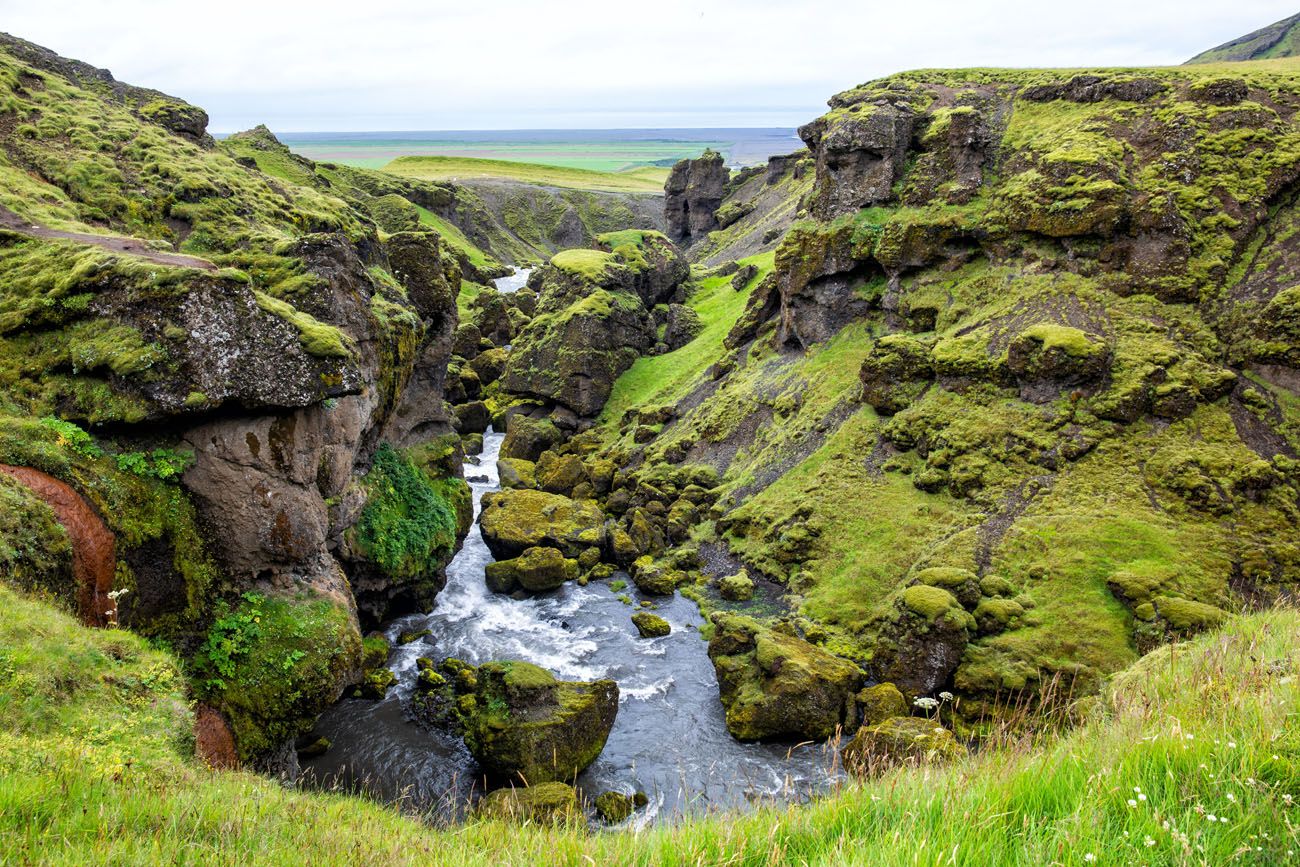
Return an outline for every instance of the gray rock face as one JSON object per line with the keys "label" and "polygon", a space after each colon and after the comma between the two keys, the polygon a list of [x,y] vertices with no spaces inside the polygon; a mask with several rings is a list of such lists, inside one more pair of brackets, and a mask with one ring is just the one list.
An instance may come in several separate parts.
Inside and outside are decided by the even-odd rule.
{"label": "gray rock face", "polygon": [[721,154],[708,150],[701,157],[691,160],[681,160],[674,167],[665,185],[665,218],[668,235],[676,241],[685,241],[702,237],[719,226],[715,215],[722,202],[729,174]]}
{"label": "gray rock face", "polygon": [[908,108],[885,104],[853,106],[851,110],[838,116],[828,115],[800,128],[799,134],[815,156],[817,179],[812,192],[811,210],[817,217],[827,219],[891,199],[893,186],[902,174],[915,123],[915,114]]}

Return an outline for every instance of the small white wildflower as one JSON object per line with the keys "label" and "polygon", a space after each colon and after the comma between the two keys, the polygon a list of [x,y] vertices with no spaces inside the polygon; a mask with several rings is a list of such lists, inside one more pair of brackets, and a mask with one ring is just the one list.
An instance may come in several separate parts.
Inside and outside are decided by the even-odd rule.
{"label": "small white wildflower", "polygon": [[1206,815],[1207,820],[1212,823],[1217,821],[1217,817],[1212,813]]}
{"label": "small white wildflower", "polygon": [[1136,793],[1140,793],[1142,791],[1141,790],[1140,786],[1134,786],[1132,790]]}
{"label": "small white wildflower", "polygon": [[1231,802],[1235,802],[1236,800],[1235,795],[1230,792],[1226,794],[1227,799]]}
{"label": "small white wildflower", "polygon": [[1146,847],[1152,847],[1157,843],[1151,836],[1146,836],[1143,842]]}
{"label": "small white wildflower", "polygon": [[1228,747],[1231,749],[1235,749],[1237,746],[1236,742],[1232,741],[1228,741]]}
{"label": "small white wildflower", "polygon": [[1146,801],[1148,796],[1144,793],[1139,793],[1138,796],[1138,800],[1141,801]]}
{"label": "small white wildflower", "polygon": [[939,699],[942,701],[950,702],[954,700],[954,697],[952,693],[945,691],[939,693]]}
{"label": "small white wildflower", "polygon": [[939,701],[933,698],[927,697],[919,697],[914,700],[913,705],[927,711],[935,709],[939,706]]}
{"label": "small white wildflower", "polygon": [[1292,804],[1293,796],[1289,794],[1283,794],[1282,798],[1284,802],[1288,805]]}
{"label": "small white wildflower", "polygon": [[1224,824],[1228,823],[1228,819],[1225,815],[1224,817],[1220,817],[1219,821]]}
{"label": "small white wildflower", "polygon": [[1133,808],[1137,806],[1137,801],[1133,799],[1128,799],[1127,803],[1129,807]]}
{"label": "small white wildflower", "polygon": [[1274,753],[1271,757],[1272,761],[1277,761],[1279,760],[1279,756],[1275,754]]}
{"label": "small white wildflower", "polygon": [[1092,862],[1096,860],[1096,857],[1094,853],[1089,852],[1084,855],[1084,860],[1087,862]]}
{"label": "small white wildflower", "polygon": [[1193,734],[1189,733],[1185,735],[1186,740],[1190,741],[1194,739],[1194,738]]}

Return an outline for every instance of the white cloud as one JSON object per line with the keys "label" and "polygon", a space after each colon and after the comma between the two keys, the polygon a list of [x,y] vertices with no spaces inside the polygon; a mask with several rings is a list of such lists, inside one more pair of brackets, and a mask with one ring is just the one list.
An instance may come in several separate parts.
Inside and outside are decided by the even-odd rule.
{"label": "white cloud", "polygon": [[0,0],[0,25],[11,33],[113,71],[119,79],[172,92],[209,109],[214,131],[229,131],[263,121],[280,130],[793,125],[816,116],[832,93],[877,76],[915,67],[1140,65],[1177,63],[1206,48],[1295,12],[1281,2],[1201,0],[1094,0],[1085,4],[1052,4],[1022,0],[978,3],[937,0],[834,2],[830,0],[661,0],[657,2],[496,0],[395,0],[367,4],[358,0],[281,3],[232,0],[211,4],[126,0],[91,2]]}

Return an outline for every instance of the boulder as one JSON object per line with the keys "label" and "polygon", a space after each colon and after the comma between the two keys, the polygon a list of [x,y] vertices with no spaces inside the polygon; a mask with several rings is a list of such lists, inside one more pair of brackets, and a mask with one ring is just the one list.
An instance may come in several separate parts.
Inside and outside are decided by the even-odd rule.
{"label": "boulder", "polygon": [[633,580],[639,590],[649,595],[668,596],[674,594],[677,584],[677,573],[666,569],[655,563],[649,554],[638,558],[633,564],[632,569]]}
{"label": "boulder", "polygon": [[504,489],[519,488],[536,488],[535,472],[537,467],[534,462],[517,458],[500,458],[497,462],[497,467],[500,487]]}
{"label": "boulder", "polygon": [[567,581],[574,580],[579,576],[578,560],[566,558],[557,548],[543,547],[528,548],[520,557],[488,564],[485,571],[488,584],[495,592],[508,593],[519,587],[532,592],[543,592],[555,589]]}
{"label": "boulder", "polygon": [[617,824],[627,819],[634,810],[634,798],[621,792],[613,791],[607,791],[596,797],[594,804],[596,811],[603,821],[609,824]]}
{"label": "boulder", "polygon": [[500,452],[501,457],[516,458],[535,462],[544,451],[559,443],[563,437],[553,423],[544,419],[532,419],[519,413],[509,417],[506,435],[503,440]]}
{"label": "boulder", "polygon": [[590,683],[557,681],[549,672],[527,662],[488,662],[476,670],[469,712],[462,715],[465,743],[483,770],[491,778],[536,784],[572,779],[600,755],[618,710],[618,685],[610,679]]}
{"label": "boulder", "polygon": [[665,619],[649,612],[642,611],[632,615],[631,619],[642,638],[662,637],[671,633],[671,626]]}
{"label": "boulder", "polygon": [[952,733],[933,720],[908,716],[896,716],[877,725],[861,727],[850,743],[842,750],[842,757],[846,768],[858,774],[877,773],[896,764],[951,760],[966,755],[966,748],[956,740]]}
{"label": "boulder", "polygon": [[480,517],[480,530],[487,545],[498,561],[518,557],[531,547],[556,547],[567,557],[578,557],[586,547],[603,545],[605,540],[604,515],[598,506],[588,502],[578,502],[563,496],[533,490],[517,489],[484,494]]}
{"label": "boulder", "polygon": [[878,725],[894,717],[907,716],[909,709],[905,698],[893,683],[881,683],[864,689],[858,693],[857,699],[861,713],[861,725],[866,727]]}
{"label": "boulder", "polygon": [[721,699],[726,711],[727,728],[733,736],[744,741],[778,738],[823,739],[831,737],[839,727],[851,727],[857,723],[855,694],[861,682],[861,673],[854,664],[795,637],[764,627],[752,619],[718,612],[711,617],[715,631],[708,650],[718,678]]}
{"label": "boulder", "polygon": [[663,334],[661,339],[670,351],[680,348],[693,340],[703,329],[703,324],[697,312],[691,307],[681,304],[670,304],[667,312]]}
{"label": "boulder", "polygon": [[743,570],[733,575],[721,577],[718,581],[719,594],[725,599],[731,601],[746,601],[752,598],[754,590],[754,584],[747,571]]}
{"label": "boulder", "polygon": [[557,781],[520,788],[503,788],[490,793],[480,801],[476,809],[477,816],[481,818],[521,823],[525,822],[544,825],[559,824],[576,821],[581,817],[576,790],[571,786]]}
{"label": "boulder", "polygon": [[456,431],[461,434],[481,434],[486,431],[490,423],[490,413],[485,403],[481,401],[473,401],[454,407],[456,419],[455,424]]}
{"label": "boulder", "polygon": [[545,452],[536,465],[536,484],[541,490],[551,493],[569,495],[580,485],[590,481],[584,464],[581,458],[575,455],[556,456],[551,452]]}

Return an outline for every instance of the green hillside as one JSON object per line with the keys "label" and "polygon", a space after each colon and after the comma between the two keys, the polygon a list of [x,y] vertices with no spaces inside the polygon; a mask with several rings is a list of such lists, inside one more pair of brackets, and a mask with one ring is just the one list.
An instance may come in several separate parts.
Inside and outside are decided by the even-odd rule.
{"label": "green hillside", "polygon": [[1300,14],[1297,14],[1203,52],[1189,60],[1188,64],[1228,62],[1300,56]]}

